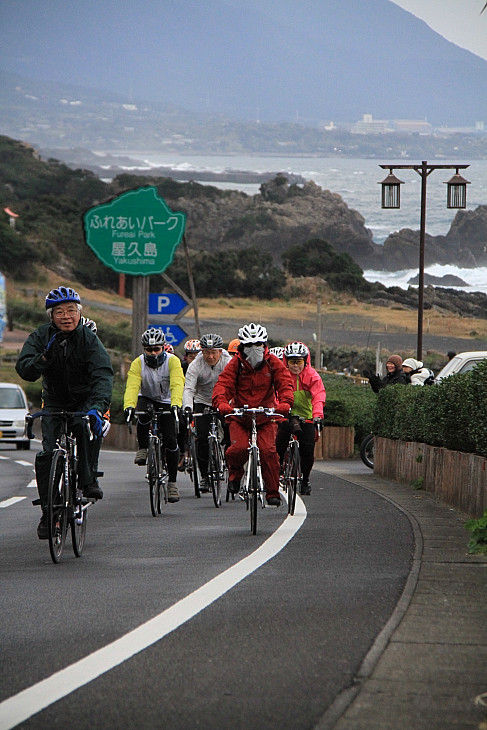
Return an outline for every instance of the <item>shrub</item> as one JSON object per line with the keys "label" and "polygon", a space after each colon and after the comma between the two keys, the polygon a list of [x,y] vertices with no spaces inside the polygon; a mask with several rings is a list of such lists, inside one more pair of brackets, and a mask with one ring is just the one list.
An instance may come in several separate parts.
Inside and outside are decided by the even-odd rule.
{"label": "shrub", "polygon": [[485,404],[487,397],[487,361],[467,373],[454,375],[431,387],[390,386],[381,390],[379,394],[374,422],[374,433],[382,437],[410,441],[417,441],[456,450],[487,456],[487,435],[485,431]]}
{"label": "shrub", "polygon": [[358,385],[352,380],[342,375],[324,374],[323,380],[327,394],[325,409],[325,425],[346,426],[355,426],[355,443],[360,443],[366,434],[372,431],[376,400],[377,396],[369,386]]}

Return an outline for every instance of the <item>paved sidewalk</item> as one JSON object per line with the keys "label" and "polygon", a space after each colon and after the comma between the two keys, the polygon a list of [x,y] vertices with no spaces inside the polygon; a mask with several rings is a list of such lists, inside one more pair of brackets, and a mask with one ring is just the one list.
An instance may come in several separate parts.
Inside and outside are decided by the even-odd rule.
{"label": "paved sidewalk", "polygon": [[487,730],[487,556],[470,556],[466,551],[470,533],[464,527],[466,516],[441,502],[428,492],[418,491],[378,477],[358,460],[315,461],[314,469],[337,476],[380,494],[406,513],[414,530],[416,547],[410,574],[403,593],[394,613],[372,646],[357,674],[355,684],[339,696],[314,730],[483,730]]}

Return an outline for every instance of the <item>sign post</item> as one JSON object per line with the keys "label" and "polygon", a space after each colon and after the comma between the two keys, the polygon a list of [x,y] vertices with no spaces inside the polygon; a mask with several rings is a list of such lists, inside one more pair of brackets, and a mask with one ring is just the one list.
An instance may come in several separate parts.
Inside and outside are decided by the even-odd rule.
{"label": "sign post", "polygon": [[149,186],[125,192],[107,203],[92,207],[84,214],[83,219],[86,243],[103,263],[120,274],[128,274],[133,275],[132,356],[136,356],[140,349],[140,338],[147,325],[147,308],[150,274],[162,274],[172,262],[175,250],[183,238],[187,216],[181,212],[173,212],[159,195],[155,186]]}

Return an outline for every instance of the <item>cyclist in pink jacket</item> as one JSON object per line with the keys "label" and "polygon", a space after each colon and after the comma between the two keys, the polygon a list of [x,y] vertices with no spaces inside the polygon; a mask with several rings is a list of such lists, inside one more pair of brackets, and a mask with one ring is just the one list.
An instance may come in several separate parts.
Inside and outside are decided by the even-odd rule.
{"label": "cyclist in pink jacket", "polygon": [[309,349],[303,342],[291,342],[284,349],[283,360],[292,375],[294,387],[294,401],[288,421],[284,421],[279,424],[276,440],[276,448],[282,462],[289,439],[290,433],[295,433],[298,438],[302,472],[301,494],[306,495],[310,494],[309,476],[314,462],[314,449],[318,434],[318,428],[322,422],[326,396],[326,391],[319,373],[311,366]]}

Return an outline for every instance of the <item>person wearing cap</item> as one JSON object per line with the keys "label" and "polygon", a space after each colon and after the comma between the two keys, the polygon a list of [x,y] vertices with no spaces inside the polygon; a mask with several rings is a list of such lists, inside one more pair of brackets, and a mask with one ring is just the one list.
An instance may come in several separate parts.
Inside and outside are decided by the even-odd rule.
{"label": "person wearing cap", "polygon": [[[229,490],[236,495],[240,489],[240,482],[244,473],[244,465],[247,460],[251,419],[232,417],[233,410],[244,406],[255,407],[275,408],[276,412],[287,417],[294,402],[294,392],[292,376],[282,361],[270,353],[267,344],[268,337],[266,328],[259,324],[251,323],[239,329],[240,343],[236,354],[221,373],[213,390],[212,404],[224,416],[228,415],[231,445],[225,450],[229,469]],[[280,506],[279,485],[279,458],[276,448],[277,423],[263,415],[258,414],[257,419],[257,440],[261,458],[262,475],[265,486],[267,505]]]}
{"label": "person wearing cap", "polygon": [[[219,376],[226,366],[232,359],[228,352],[223,347],[223,341],[220,335],[213,333],[202,335],[200,342],[200,351],[190,364],[186,372],[186,378],[183,393],[183,410],[186,416],[191,416],[192,412],[201,414],[212,407],[212,395],[214,386]],[[209,490],[208,479],[208,437],[211,426],[211,414],[207,413],[195,419],[197,439],[197,451],[198,465],[201,473],[200,490],[204,492]]]}
{"label": "person wearing cap", "polygon": [[[112,394],[113,372],[110,358],[105,348],[91,327],[82,325],[81,318],[82,307],[79,295],[72,287],[60,286],[47,294],[45,305],[49,321],[30,334],[22,348],[15,367],[17,372],[24,380],[32,382],[42,378],[42,407],[45,412],[62,410],[89,413],[93,436],[102,439],[104,424],[103,415],[109,408]],[[56,417],[41,418],[42,436],[42,450],[36,455],[35,466],[36,478],[42,512],[42,516],[37,530],[39,539],[48,539],[47,504],[48,500],[49,476],[53,451],[62,426]],[[97,482],[97,449],[90,448],[89,435],[81,422],[74,421],[73,428],[78,444],[78,470],[80,487],[85,497],[100,499],[104,496]]]}
{"label": "person wearing cap", "polygon": [[425,367],[422,362],[413,358],[408,358],[402,363],[403,370],[410,378],[411,385],[418,385],[422,386],[426,384],[433,384],[435,378],[433,371]]}
{"label": "person wearing cap", "polygon": [[390,355],[386,363],[387,374],[382,378],[368,370],[363,371],[364,377],[367,377],[372,388],[376,393],[387,385],[400,384],[406,385],[410,383],[410,377],[402,369],[402,357],[396,354]]}

